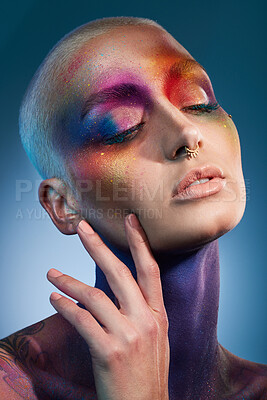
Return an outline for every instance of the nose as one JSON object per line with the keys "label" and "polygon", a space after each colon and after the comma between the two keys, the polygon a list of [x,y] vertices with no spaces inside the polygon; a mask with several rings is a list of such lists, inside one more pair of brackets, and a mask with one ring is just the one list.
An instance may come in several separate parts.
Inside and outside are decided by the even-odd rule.
{"label": "nose", "polygon": [[162,139],[162,148],[164,152],[165,157],[170,160],[176,159],[182,157],[186,156],[186,147],[191,150],[202,147],[203,141],[203,137],[201,132],[197,123],[189,119],[185,112],[181,111],[172,105],[168,105],[168,109],[165,109],[164,118],[162,113],[161,124],[164,124]]}
{"label": "nose", "polygon": [[170,144],[170,149],[167,154],[168,159],[175,159],[181,156],[186,155],[186,146],[190,150],[194,150],[201,146],[202,141],[201,138],[201,134],[197,126],[193,124],[189,123],[184,123],[179,128],[179,137],[175,138],[174,142]]}

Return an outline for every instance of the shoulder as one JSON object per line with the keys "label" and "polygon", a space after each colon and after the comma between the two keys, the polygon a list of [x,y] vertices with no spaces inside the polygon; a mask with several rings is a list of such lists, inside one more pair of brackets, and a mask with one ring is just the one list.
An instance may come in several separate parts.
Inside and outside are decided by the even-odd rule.
{"label": "shoulder", "polygon": [[27,398],[36,399],[31,381],[31,377],[26,368],[29,356],[29,353],[32,353],[30,342],[30,335],[40,331],[43,327],[43,323],[38,323],[19,331],[7,337],[0,340],[0,398],[4,400],[7,399],[15,399]]}
{"label": "shoulder", "polygon": [[14,399],[15,400],[23,398],[32,400],[39,399],[45,400],[54,398],[77,399],[83,398],[84,392],[88,397],[88,393],[94,394],[95,391],[90,354],[87,346],[83,339],[78,335],[76,330],[63,318],[58,313],[46,319],[21,330],[1,340],[0,341],[0,400]]}
{"label": "shoulder", "polygon": [[252,400],[267,400],[267,365],[250,361],[239,357],[231,353],[220,345],[222,357],[224,358],[224,366],[226,366],[227,373],[225,376],[225,380],[227,383],[228,388],[230,387],[231,396],[226,397],[232,400],[238,399],[240,398]]}

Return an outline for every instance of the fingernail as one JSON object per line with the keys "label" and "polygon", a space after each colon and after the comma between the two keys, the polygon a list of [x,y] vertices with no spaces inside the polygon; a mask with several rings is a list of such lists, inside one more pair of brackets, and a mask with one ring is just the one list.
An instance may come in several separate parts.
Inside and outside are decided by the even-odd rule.
{"label": "fingernail", "polygon": [[61,273],[61,272],[53,268],[48,271],[48,275],[53,278],[56,278],[64,274]]}
{"label": "fingernail", "polygon": [[50,298],[52,301],[60,299],[62,296],[59,294],[55,292],[52,292],[51,296],[50,294]]}
{"label": "fingernail", "polygon": [[91,234],[95,233],[93,229],[85,220],[81,220],[79,224],[78,225],[78,229],[82,232],[86,234]]}
{"label": "fingernail", "polygon": [[139,224],[137,218],[134,214],[131,214],[127,216],[127,219],[131,227],[137,229],[139,228]]}

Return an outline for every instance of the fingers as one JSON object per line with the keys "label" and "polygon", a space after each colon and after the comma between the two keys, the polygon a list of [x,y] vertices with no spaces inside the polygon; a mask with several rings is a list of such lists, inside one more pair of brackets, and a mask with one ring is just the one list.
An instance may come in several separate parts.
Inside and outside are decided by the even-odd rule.
{"label": "fingers", "polygon": [[[48,280],[60,290],[66,294],[82,303],[86,308],[88,310],[86,315],[90,315],[88,311],[102,324],[106,327],[107,331],[115,334],[119,333],[126,323],[118,309],[107,295],[101,290],[87,285],[77,280],[54,269],[49,269],[47,276]],[[75,309],[76,313],[80,310],[76,307]],[[67,302],[66,307],[67,309]]]}
{"label": "fingers", "polygon": [[128,267],[119,260],[115,255],[105,244],[99,236],[90,226],[87,222],[83,220],[79,223],[77,231],[84,246],[90,255],[101,269],[105,275],[111,289],[117,298],[121,307],[121,312],[124,312],[128,314],[136,314],[136,310],[140,310],[146,306],[145,300],[137,284]]}
{"label": "fingers", "polygon": [[56,310],[77,329],[81,336],[85,339],[87,343],[92,349],[103,348],[107,345],[107,334],[89,312],[79,307],[71,300],[63,296],[53,292],[50,297],[51,303]]}
{"label": "fingers", "polygon": [[153,255],[146,235],[136,215],[132,214],[127,216],[125,226],[128,240],[130,248],[137,272],[137,281],[143,295],[148,305],[155,311],[162,312],[165,310],[163,298],[159,267]]}

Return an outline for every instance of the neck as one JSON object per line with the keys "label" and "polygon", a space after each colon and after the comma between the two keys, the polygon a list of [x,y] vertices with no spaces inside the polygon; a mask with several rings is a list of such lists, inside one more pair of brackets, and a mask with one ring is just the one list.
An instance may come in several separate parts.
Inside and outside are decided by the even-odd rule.
{"label": "neck", "polygon": [[[218,357],[219,351],[219,345],[217,339],[217,323],[219,299],[219,262],[218,241],[216,240],[194,251],[186,254],[172,255],[154,255],[161,272],[161,280],[165,306],[169,321],[170,364],[169,377],[169,398],[193,399],[194,398],[203,399],[208,397],[210,393],[216,390],[215,382],[218,375],[219,361]],[[95,286],[101,289],[114,301],[114,296],[101,269],[96,264],[96,282]],[[109,244],[108,245],[118,258],[127,265],[136,280],[136,270],[130,253],[119,251]]]}

